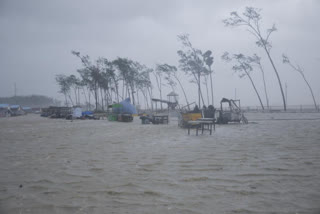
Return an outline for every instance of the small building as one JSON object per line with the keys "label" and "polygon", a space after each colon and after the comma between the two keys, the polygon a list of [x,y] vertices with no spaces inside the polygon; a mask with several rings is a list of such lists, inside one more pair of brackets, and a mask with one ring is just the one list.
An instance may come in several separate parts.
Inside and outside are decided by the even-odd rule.
{"label": "small building", "polygon": [[72,110],[72,117],[75,118],[81,118],[82,116],[82,108],[79,106],[74,106]]}
{"label": "small building", "polygon": [[41,115],[42,117],[57,118],[65,118],[71,115],[72,115],[72,108],[70,107],[65,107],[51,106],[47,108],[42,108],[41,111]]}
{"label": "small building", "polygon": [[43,108],[37,107],[33,107],[32,110],[32,112],[36,114],[40,114],[42,109]]}
{"label": "small building", "polygon": [[179,95],[173,91],[171,92],[167,95],[167,97],[169,102],[174,103],[178,103],[179,97]]}
{"label": "small building", "polygon": [[10,109],[12,113],[11,116],[18,116],[23,115],[26,113],[21,109],[23,108],[19,105],[12,105],[11,104]]}
{"label": "small building", "polygon": [[168,108],[173,109],[175,109],[177,107],[179,98],[179,95],[173,91],[171,92],[167,95],[167,97],[169,102],[168,103]]}
{"label": "small building", "polygon": [[22,107],[22,110],[26,113],[32,113],[32,108],[30,107]]}
{"label": "small building", "polygon": [[0,117],[10,117],[12,114],[10,107],[10,105],[8,104],[0,104]]}

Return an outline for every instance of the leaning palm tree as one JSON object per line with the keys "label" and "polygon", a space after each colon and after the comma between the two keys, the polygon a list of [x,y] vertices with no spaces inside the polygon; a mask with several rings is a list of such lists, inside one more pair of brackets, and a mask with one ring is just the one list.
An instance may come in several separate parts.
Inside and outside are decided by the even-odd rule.
{"label": "leaning palm tree", "polygon": [[257,46],[262,48],[265,52],[272,66],[278,80],[279,85],[281,94],[282,96],[284,111],[286,111],[286,103],[285,96],[283,90],[282,84],[280,78],[279,73],[275,65],[271,56],[271,51],[272,45],[270,41],[269,41],[271,34],[277,30],[277,29],[274,24],[270,29],[267,29],[265,34],[262,32],[261,27],[261,20],[262,18],[260,14],[261,9],[259,9],[251,7],[246,7],[245,11],[240,15],[236,12],[235,11],[230,13],[230,17],[226,19],[222,20],[226,26],[235,27],[241,26],[246,28],[248,32],[249,32],[255,37]]}
{"label": "leaning palm tree", "polygon": [[258,66],[258,67],[260,70],[262,74],[263,83],[264,85],[264,89],[266,101],[267,106],[268,110],[270,108],[269,104],[269,100],[267,91],[267,87],[265,79],[265,73],[263,67],[261,63],[261,57],[260,57],[256,54],[252,55],[254,56],[248,58],[251,62]]}
{"label": "leaning palm tree", "polygon": [[239,77],[242,78],[247,76],[248,77],[253,88],[259,100],[259,101],[263,111],[264,110],[264,106],[263,104],[260,96],[257,89],[251,76],[251,71],[253,70],[251,64],[250,65],[251,62],[249,58],[242,54],[234,54],[231,58],[228,52],[226,52],[222,55],[222,59],[226,61],[227,62],[231,62],[232,60],[236,61],[237,64],[233,65],[232,70],[239,74]]}
{"label": "leaning palm tree", "polygon": [[292,64],[288,57],[284,54],[282,55],[283,57],[283,63],[287,64],[301,75],[303,79],[307,85],[310,91],[314,104],[316,110],[319,111],[319,109],[316,102],[313,91],[309,83],[306,78],[302,68],[298,65],[296,65],[296,66]]}

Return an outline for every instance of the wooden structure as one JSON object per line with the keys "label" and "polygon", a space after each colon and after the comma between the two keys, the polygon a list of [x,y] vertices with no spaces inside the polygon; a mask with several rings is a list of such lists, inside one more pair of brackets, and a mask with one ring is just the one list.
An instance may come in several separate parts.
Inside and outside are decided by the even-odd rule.
{"label": "wooden structure", "polygon": [[154,114],[156,115],[152,115],[152,123],[155,124],[168,124],[169,122],[168,115],[166,114]]}
{"label": "wooden structure", "polygon": [[199,111],[198,113],[188,112],[182,113],[184,112],[180,112],[179,119],[179,124],[178,122],[179,127],[183,128],[187,128],[188,126],[188,121],[195,121],[200,118],[202,118],[202,115]]}
{"label": "wooden structure", "polygon": [[214,121],[215,123],[215,113],[216,109],[211,105],[207,108],[203,108],[205,109],[200,110],[195,107],[196,108],[192,111],[185,111],[181,110],[180,112],[179,121],[178,125],[183,128],[188,128],[189,126],[188,122],[191,121],[196,121],[201,120],[206,121],[204,120],[210,121]]}
{"label": "wooden structure", "polygon": [[[108,114],[106,115],[109,121],[127,122],[131,122],[133,121],[133,117],[132,113],[129,112],[125,105],[128,105],[125,103],[123,103],[124,101],[121,103],[116,103],[108,106]],[[111,111],[109,110],[112,109]]]}
{"label": "wooden structure", "polygon": [[98,120],[104,120],[108,118],[108,114],[105,112],[94,112],[93,115],[93,119]]}
{"label": "wooden structure", "polygon": [[[240,104],[240,100],[235,100],[224,98],[223,98],[220,103],[220,108],[219,115],[217,121],[217,123],[222,124],[227,124],[230,122],[236,122],[241,123],[239,122],[248,123],[248,121],[243,114],[241,110]],[[224,107],[225,104],[227,104],[227,107]]]}
{"label": "wooden structure", "polygon": [[128,114],[124,113],[122,114],[118,114],[118,116],[117,121],[122,122],[132,122],[133,121],[133,117],[132,114]]}
{"label": "wooden structure", "polygon": [[168,108],[175,109],[176,106],[178,105],[179,95],[173,91],[171,92],[167,95],[167,97],[168,101],[173,104],[169,105],[171,106],[168,106]]}
{"label": "wooden structure", "polygon": [[41,116],[43,117],[56,118],[66,118],[72,115],[72,109],[69,107],[63,107],[51,106],[48,108],[42,108]]}
{"label": "wooden structure", "polygon": [[190,135],[190,130],[191,128],[195,128],[196,130],[196,136],[198,136],[198,130],[201,129],[201,133],[203,134],[204,130],[208,130],[210,133],[211,136],[212,134],[212,129],[216,130],[215,129],[215,121],[210,118],[204,118],[194,121],[189,121],[187,122],[188,126],[188,135]]}
{"label": "wooden structure", "polygon": [[153,98],[152,97],[152,102],[155,102],[156,110],[157,112],[157,104],[159,101],[160,105],[162,103],[164,103],[168,105],[168,110],[170,109],[174,110],[178,105],[178,99],[179,95],[174,92],[170,92],[167,96],[167,99],[169,100],[164,100]]}
{"label": "wooden structure", "polygon": [[[213,126],[213,127],[214,132],[215,130],[216,119],[214,118],[200,118],[196,121],[207,122],[211,122]],[[204,123],[204,127],[205,126],[209,124],[210,126],[210,123]]]}

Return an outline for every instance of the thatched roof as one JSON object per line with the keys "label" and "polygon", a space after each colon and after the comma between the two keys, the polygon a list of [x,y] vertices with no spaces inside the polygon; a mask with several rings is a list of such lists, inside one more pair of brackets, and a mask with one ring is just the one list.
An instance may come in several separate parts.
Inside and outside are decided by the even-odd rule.
{"label": "thatched roof", "polygon": [[173,91],[171,92],[166,96],[180,96],[178,94]]}

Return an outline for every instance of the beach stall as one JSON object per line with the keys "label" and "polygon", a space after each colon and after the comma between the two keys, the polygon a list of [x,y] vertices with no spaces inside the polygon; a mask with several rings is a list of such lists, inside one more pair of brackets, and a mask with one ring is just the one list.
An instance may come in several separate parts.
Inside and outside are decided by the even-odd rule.
{"label": "beach stall", "polygon": [[128,98],[118,103],[116,103],[109,106],[112,110],[108,115],[108,120],[111,121],[129,122],[133,121],[133,115],[138,113],[137,112],[135,106],[132,105],[130,101],[130,98]]}
{"label": "beach stall", "polygon": [[72,117],[75,118],[79,119],[80,118],[82,117],[82,108],[80,106],[76,106],[74,107],[73,108]]}
{"label": "beach stall", "polygon": [[82,118],[85,119],[94,119],[94,112],[92,111],[85,111],[83,112],[82,113]]}

